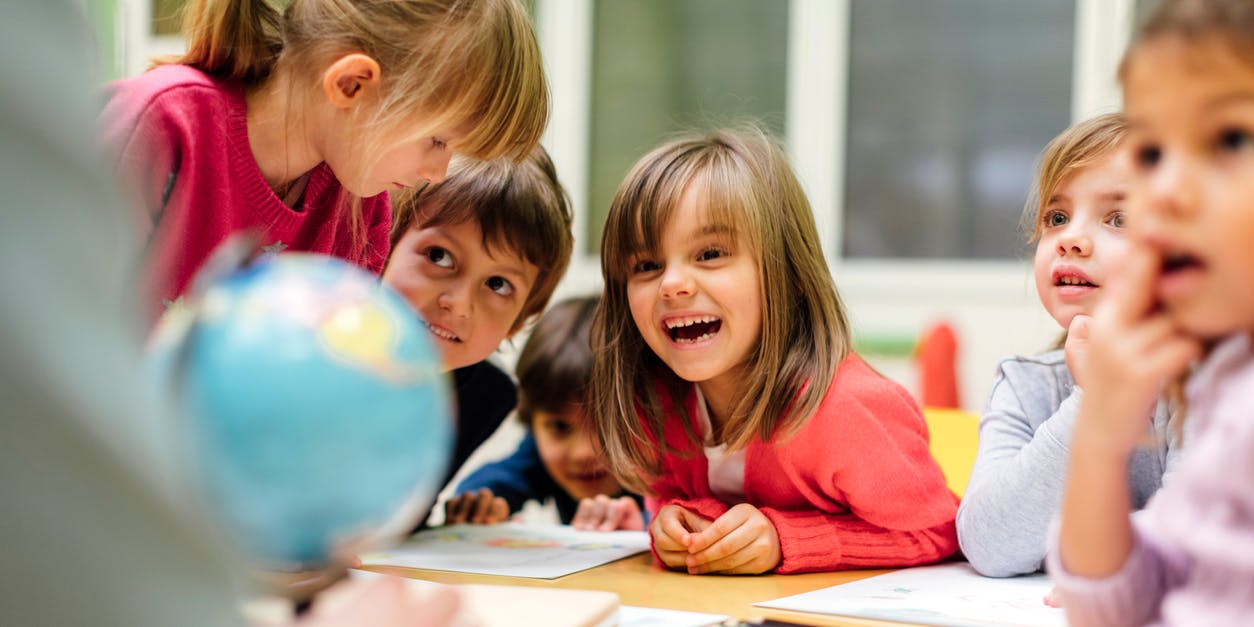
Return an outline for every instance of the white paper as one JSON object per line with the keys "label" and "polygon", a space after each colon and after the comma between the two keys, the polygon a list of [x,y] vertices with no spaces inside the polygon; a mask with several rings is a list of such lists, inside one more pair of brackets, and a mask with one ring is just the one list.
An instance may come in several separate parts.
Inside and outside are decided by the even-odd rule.
{"label": "white paper", "polygon": [[1046,606],[1042,600],[1053,586],[1046,575],[1009,578],[989,578],[980,576],[966,563],[905,569],[824,589],[754,604],[762,607],[949,627],[985,626],[1028,627],[1065,627],[1063,609]]}
{"label": "white paper", "polygon": [[364,565],[390,566],[507,576],[552,579],[591,568],[649,550],[649,535],[642,531],[615,531],[611,532],[577,531],[568,526],[530,524],[509,522],[493,525],[453,525],[421,531],[404,543],[390,550],[362,555]]}
{"label": "white paper", "polygon": [[705,627],[718,624],[729,619],[729,616],[676,610],[630,606],[620,606],[618,627]]}

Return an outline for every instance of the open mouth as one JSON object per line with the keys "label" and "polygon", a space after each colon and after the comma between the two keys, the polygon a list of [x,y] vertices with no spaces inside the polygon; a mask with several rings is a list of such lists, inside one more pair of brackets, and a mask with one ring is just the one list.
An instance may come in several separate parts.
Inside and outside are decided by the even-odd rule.
{"label": "open mouth", "polygon": [[721,328],[721,319],[715,316],[697,316],[674,318],[664,321],[664,326],[671,340],[680,344],[691,344],[703,341],[714,337]]}
{"label": "open mouth", "polygon": [[1075,276],[1067,276],[1056,279],[1054,283],[1055,286],[1069,286],[1092,287],[1097,287],[1097,285],[1081,277]]}
{"label": "open mouth", "polygon": [[601,481],[609,476],[608,470],[602,469],[601,470],[580,472],[574,475],[573,476],[576,481],[586,483],[592,483]]}
{"label": "open mouth", "polygon": [[1203,265],[1202,261],[1198,258],[1192,255],[1185,253],[1173,253],[1164,256],[1162,262],[1162,274],[1167,275],[1191,269],[1200,269]]}
{"label": "open mouth", "polygon": [[440,327],[436,326],[424,321],[424,324],[432,335],[444,340],[457,343],[461,343],[462,341],[458,336]]}

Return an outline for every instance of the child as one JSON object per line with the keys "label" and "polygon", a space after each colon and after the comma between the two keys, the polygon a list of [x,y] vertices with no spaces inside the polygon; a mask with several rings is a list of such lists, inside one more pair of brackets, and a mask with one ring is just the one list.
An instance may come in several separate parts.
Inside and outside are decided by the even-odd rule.
{"label": "child", "polygon": [[591,389],[598,435],[614,473],[626,488],[650,492],[651,534],[655,557],[668,567],[693,573],[781,573],[923,564],[944,559],[958,550],[953,520],[957,504],[929,450],[926,427],[916,403],[903,388],[881,377],[851,351],[848,322],[821,250],[809,205],[781,149],[759,130],[717,132],[667,143],[641,159],[620,186],[608,216],[602,253],[605,296],[591,329],[595,365]]}
{"label": "child", "polygon": [[[1044,560],[1047,529],[1061,502],[1068,449],[1084,383],[1072,376],[1078,336],[1071,336],[1065,347],[1029,358],[1018,357],[1002,360],[980,428],[979,452],[957,516],[958,535],[964,554],[978,573],[1002,577],[1038,571]],[[1031,240],[1037,242],[1034,264],[1037,291],[1046,310],[1065,330],[1092,314],[1130,246],[1123,230],[1130,172],[1123,145],[1128,126],[1122,114],[1107,114],[1079,123],[1056,137],[1044,151],[1028,213],[1033,225]],[[1136,450],[1128,467],[1128,482],[1134,508],[1140,509],[1160,486],[1164,474],[1178,452],[1166,402],[1158,404],[1146,427],[1154,446]]]}
{"label": "child", "polygon": [[589,328],[598,297],[583,297],[556,304],[537,322],[520,354],[516,368],[519,384],[518,417],[530,430],[511,457],[485,465],[464,479],[457,488],[458,494],[446,504],[446,522],[488,524],[503,521],[529,500],[554,499],[561,523],[592,529],[644,528],[638,501],[621,493],[621,487],[607,469],[595,447],[592,426],[587,419],[586,390],[591,373],[593,359],[589,344]]}
{"label": "child", "polygon": [[[1083,375],[1092,382],[1077,416],[1057,544],[1048,561],[1071,625],[1247,625],[1254,614],[1254,429],[1254,246],[1254,66],[1254,6],[1247,0],[1163,0],[1127,52],[1120,70],[1134,165],[1133,201],[1129,217],[1133,247],[1125,270],[1089,326]],[[1174,475],[1141,514],[1132,518],[1125,480],[1128,460],[1144,433],[1144,415],[1166,382],[1180,378],[1205,351],[1206,360],[1189,375],[1186,392],[1189,448]]]}
{"label": "child", "polygon": [[569,203],[547,152],[537,145],[520,164],[505,160],[484,161],[456,158],[445,181],[400,197],[391,236],[392,251],[381,279],[407,299],[422,317],[442,355],[444,368],[453,372],[457,407],[455,448],[442,486],[495,430],[514,407],[517,393],[509,377],[485,359],[544,308],[568,266],[573,246]]}
{"label": "child", "polygon": [[138,77],[115,82],[104,115],[106,140],[118,151],[118,172],[136,191],[143,213],[139,217],[145,236],[147,311],[155,319],[163,301],[173,301],[187,289],[193,274],[216,246],[235,230],[260,229],[269,251],[288,249],[336,255],[378,273],[384,263],[391,215],[387,191],[441,181],[453,151],[485,159],[505,155],[519,160],[536,145],[547,122],[547,91],[536,41],[524,8],[515,0],[398,0],[384,3],[355,0],[293,0],[281,14],[264,0],[197,0],[189,2],[183,25],[189,51]]}

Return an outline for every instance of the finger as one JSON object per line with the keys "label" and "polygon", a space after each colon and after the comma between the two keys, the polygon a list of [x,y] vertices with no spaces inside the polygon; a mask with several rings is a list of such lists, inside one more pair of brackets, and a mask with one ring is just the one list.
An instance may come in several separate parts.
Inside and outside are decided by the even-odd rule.
{"label": "finger", "polygon": [[752,553],[747,557],[743,554],[755,541],[757,535],[748,530],[750,526],[746,525],[734,529],[700,552],[690,552],[686,563],[690,572],[694,573],[711,572],[719,572],[739,565],[753,558]]}
{"label": "finger", "polygon": [[492,504],[488,517],[490,523],[497,523],[506,521],[510,516],[509,506],[503,497],[493,497]]}
{"label": "finger", "polygon": [[690,554],[702,552],[732,531],[744,524],[748,517],[750,510],[736,506],[729,510],[717,519],[700,530],[686,535],[685,542]]}
{"label": "finger", "polygon": [[452,497],[446,504],[446,524],[458,524],[466,522],[469,493]]}
{"label": "finger", "polygon": [[1089,337],[1092,319],[1091,316],[1083,314],[1076,314],[1073,318],[1068,328],[1068,333],[1067,342],[1069,345],[1072,341],[1081,342],[1087,341]]}
{"label": "finger", "polygon": [[586,498],[581,501],[580,508],[580,512],[583,516],[577,515],[580,523],[577,528],[585,530],[598,530],[602,528],[608,515],[610,499],[604,495],[598,495],[593,498]]}
{"label": "finger", "polygon": [[682,541],[682,537],[687,531],[678,520],[679,508],[672,506],[663,507],[651,524],[649,530],[655,549],[669,551],[681,551],[686,554],[687,548]]}
{"label": "finger", "polygon": [[638,510],[634,501],[629,497],[621,497],[608,503],[608,510],[604,520],[598,529],[605,532],[612,531],[619,529],[631,529],[633,510],[639,519]]}
{"label": "finger", "polygon": [[485,524],[491,522],[488,518],[492,506],[494,495],[488,488],[481,488],[475,497],[473,502],[474,508],[472,521],[478,524]]}
{"label": "finger", "polygon": [[724,575],[745,574],[759,574],[768,569],[756,565],[761,561],[760,556],[752,551],[749,546],[745,549],[723,559],[718,562],[696,567],[692,566],[688,567],[689,574],[699,575],[704,574],[720,574]]}
{"label": "finger", "polygon": [[1106,307],[1115,319],[1126,323],[1130,323],[1141,319],[1152,310],[1155,303],[1153,283],[1160,273],[1162,261],[1160,256],[1156,251],[1144,246],[1132,246],[1124,260],[1124,270],[1112,276],[1110,288],[1111,297],[1104,300],[1099,309]]}

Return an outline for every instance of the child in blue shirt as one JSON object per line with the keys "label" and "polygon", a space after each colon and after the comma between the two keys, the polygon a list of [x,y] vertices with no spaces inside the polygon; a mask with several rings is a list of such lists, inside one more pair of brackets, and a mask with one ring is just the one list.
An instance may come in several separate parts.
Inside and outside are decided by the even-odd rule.
{"label": "child in blue shirt", "polygon": [[518,417],[528,428],[528,433],[512,456],[477,469],[457,486],[457,495],[446,503],[446,522],[486,524],[503,521],[530,500],[554,499],[561,522],[585,529],[644,529],[639,497],[624,495],[620,485],[604,465],[599,451],[595,448],[593,427],[588,420],[584,397],[592,366],[592,355],[589,346],[589,327],[599,299],[595,296],[567,300],[553,306],[537,324],[523,348],[516,369],[519,387]]}

